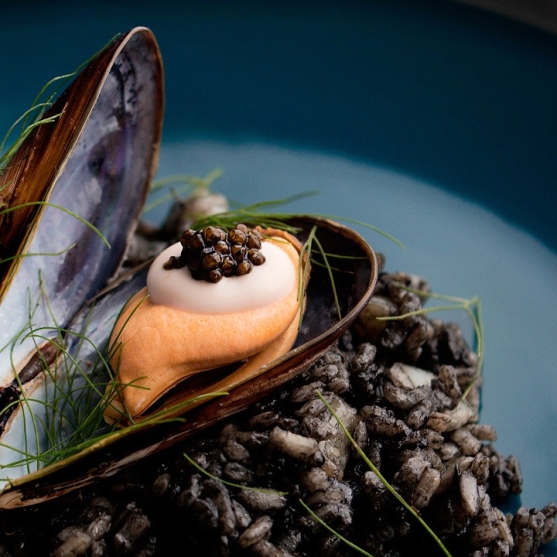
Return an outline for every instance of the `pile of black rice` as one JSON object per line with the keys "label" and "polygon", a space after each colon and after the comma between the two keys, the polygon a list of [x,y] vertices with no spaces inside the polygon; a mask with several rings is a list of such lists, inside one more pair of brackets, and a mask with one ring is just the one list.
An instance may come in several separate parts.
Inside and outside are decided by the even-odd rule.
{"label": "pile of black rice", "polygon": [[224,424],[98,484],[49,503],[4,513],[2,520],[0,556],[150,556],[155,555],[288,557],[347,557],[366,553],[375,556],[444,555],[443,551],[419,521],[388,490],[353,447],[323,399],[331,406],[373,464],[438,537],[452,556],[535,556],[557,537],[557,506],[552,503],[541,509],[516,508],[523,481],[516,458],[499,454],[494,446],[496,431],[478,419],[480,380],[477,375],[477,359],[458,326],[420,314],[393,321],[377,321],[375,315],[402,315],[419,309],[425,301],[407,289],[428,290],[425,280],[407,274],[381,272],[373,300],[349,332],[307,371],[273,395]]}

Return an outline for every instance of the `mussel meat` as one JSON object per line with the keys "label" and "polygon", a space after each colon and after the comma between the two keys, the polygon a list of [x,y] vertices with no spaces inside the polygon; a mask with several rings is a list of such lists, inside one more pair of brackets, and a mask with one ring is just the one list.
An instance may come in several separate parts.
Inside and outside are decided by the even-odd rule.
{"label": "mussel meat", "polygon": [[[136,421],[153,412],[153,407],[179,384],[180,398],[186,400],[203,395],[220,390],[229,391],[247,379],[252,379],[268,364],[289,351],[297,336],[305,305],[305,292],[309,275],[309,258],[296,238],[283,230],[258,228],[251,230],[242,223],[229,232],[241,241],[231,246],[225,239],[230,235],[222,228],[208,227],[202,232],[186,231],[183,235],[187,248],[179,242],[166,249],[152,263],[147,279],[147,285],[130,300],[119,317],[112,336],[114,346],[111,361],[116,378],[116,389],[109,388],[105,417],[110,421]],[[189,256],[190,266],[179,264],[180,253]],[[208,265],[208,269],[198,269],[204,259]],[[248,242],[257,247],[248,248]],[[258,262],[255,267],[250,260]],[[227,276],[222,275],[223,266]]]}

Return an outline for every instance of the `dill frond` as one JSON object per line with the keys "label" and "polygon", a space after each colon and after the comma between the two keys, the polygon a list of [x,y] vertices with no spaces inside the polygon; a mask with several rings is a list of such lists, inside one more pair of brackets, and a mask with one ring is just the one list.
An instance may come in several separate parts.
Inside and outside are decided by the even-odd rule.
{"label": "dill frond", "polygon": [[[35,97],[30,107],[20,116],[15,121],[10,127],[3,138],[0,142],[0,176],[7,167],[11,159],[17,150],[33,130],[39,126],[54,122],[61,114],[56,114],[45,116],[45,114],[52,105],[63,89],[76,75],[119,36],[116,35],[100,50],[83,62],[73,71],[67,74],[55,77],[51,79],[44,85],[41,88]],[[16,129],[21,125],[18,135],[9,146],[7,146]]]}
{"label": "dill frond", "polygon": [[376,475],[384,486],[391,494],[421,525],[437,544],[446,557],[453,557],[441,540],[418,513],[395,489],[381,473],[357,443],[331,406],[319,390],[316,393],[326,407],[329,412],[334,418],[342,430],[344,434],[371,471]]}
{"label": "dill frond", "polygon": [[463,310],[470,317],[474,331],[475,348],[478,358],[476,376],[462,393],[461,400],[467,399],[466,398],[482,374],[483,369],[484,349],[484,331],[480,298],[476,296],[469,299],[424,291],[407,286],[400,283],[396,283],[399,287],[415,294],[423,298],[434,299],[449,302],[449,304],[429,307],[406,313],[401,315],[378,317],[376,319],[381,321],[400,320],[410,316],[430,314],[430,313],[457,310]]}

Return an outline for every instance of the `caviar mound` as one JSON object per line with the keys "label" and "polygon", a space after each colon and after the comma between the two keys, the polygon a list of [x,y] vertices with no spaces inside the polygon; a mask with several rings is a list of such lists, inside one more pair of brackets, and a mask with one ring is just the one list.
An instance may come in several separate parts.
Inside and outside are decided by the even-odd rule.
{"label": "caviar mound", "polygon": [[262,265],[265,261],[265,257],[261,252],[262,235],[257,229],[250,230],[246,225],[240,223],[228,232],[220,228],[209,226],[202,230],[188,229],[181,234],[180,243],[183,248],[179,257],[171,256],[164,268],[169,270],[188,267],[194,279],[214,283],[218,282],[224,277],[241,276],[250,272],[253,266]]}

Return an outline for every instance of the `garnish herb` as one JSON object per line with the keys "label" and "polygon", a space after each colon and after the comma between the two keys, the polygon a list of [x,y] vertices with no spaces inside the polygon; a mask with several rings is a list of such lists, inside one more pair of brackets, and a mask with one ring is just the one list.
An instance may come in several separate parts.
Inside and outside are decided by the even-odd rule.
{"label": "garnish herb", "polygon": [[192,458],[187,454],[183,453],[184,458],[195,468],[200,472],[208,477],[212,479],[220,482],[231,487],[247,491],[251,491],[276,495],[288,495],[288,492],[282,492],[280,491],[254,487],[238,484],[224,480],[223,479],[213,475],[203,468]]}
{"label": "garnish herb", "polygon": [[[52,207],[65,213],[71,216],[92,230],[96,234],[98,235],[106,246],[110,249],[110,244],[100,230],[91,223],[79,215],[63,206],[45,201],[34,201],[20,204],[12,207],[0,209],[0,216],[26,207],[35,206]],[[66,251],[72,248],[71,246],[65,250]],[[40,256],[44,254],[36,254]],[[56,253],[52,255],[59,255]],[[0,261],[3,262],[8,259]],[[59,253],[65,253],[63,251]]]}
{"label": "garnish herb", "polygon": [[[289,493],[275,490],[242,485],[227,481],[210,473],[199,465],[195,460],[185,453],[183,453],[184,458],[197,470],[208,477],[223,484],[240,490],[271,494],[284,496],[289,495]],[[360,553],[369,557],[373,557],[371,554],[365,551],[345,538],[329,526],[320,518],[300,499],[299,502],[315,520],[353,549]]]}
{"label": "garnish herb", "polygon": [[446,311],[461,309],[465,311],[472,322],[475,337],[476,351],[478,358],[476,376],[474,380],[467,386],[462,395],[461,400],[465,400],[475,383],[481,376],[483,364],[484,350],[484,335],[481,306],[481,302],[478,296],[468,299],[447,295],[438,294],[420,290],[398,283],[400,288],[416,294],[421,297],[445,301],[450,305],[442,305],[426,308],[422,308],[418,310],[395,316],[378,317],[375,319],[384,321],[393,320],[399,320],[411,316],[428,314],[433,312]]}
{"label": "garnish herb", "polygon": [[298,216],[311,216],[359,225],[375,232],[392,241],[400,247],[404,248],[403,244],[393,236],[379,228],[365,222],[336,215],[285,213],[268,212],[268,209],[289,204],[299,200],[319,194],[318,190],[313,190],[281,199],[263,201],[229,211],[208,216],[198,220],[193,224],[193,228],[200,229],[210,225],[228,229],[238,222],[242,222],[250,226],[259,225],[264,228],[269,227],[284,230],[295,235],[298,230],[294,227],[288,225],[287,221]]}
{"label": "garnish herb", "polygon": [[447,557],[453,557],[438,536],[432,530],[411,505],[401,496],[381,473],[357,443],[352,436],[344,424],[337,415],[331,406],[319,391],[315,392],[324,404],[329,412],[335,419],[350,442],[367,465],[375,474],[387,489],[399,502],[423,527],[434,540]]}
{"label": "garnish herb", "polygon": [[313,519],[339,539],[355,551],[368,557],[373,557],[373,555],[358,546],[343,536],[335,530],[320,518],[303,500],[299,499],[299,502],[306,511],[311,515]]}
{"label": "garnish herb", "polygon": [[[31,107],[24,112],[10,127],[0,143],[0,176],[7,167],[11,158],[29,134],[37,127],[46,124],[54,122],[61,114],[56,114],[45,117],[46,111],[50,108],[62,89],[78,74],[80,70],[90,63],[105,47],[103,48],[81,64],[72,72],[68,74],[55,77],[46,83],[40,90],[32,103]],[[13,141],[9,147],[6,146],[15,130],[21,123],[21,128],[18,137]],[[106,46],[115,40],[115,36]]]}
{"label": "garnish herb", "polygon": [[160,179],[153,182],[150,189],[151,194],[168,187],[173,186],[167,193],[145,204],[142,214],[145,215],[157,207],[166,203],[172,200],[178,200],[180,194],[188,194],[194,192],[209,191],[212,183],[220,177],[224,172],[220,169],[213,169],[204,177],[199,177],[185,174],[175,175]]}

